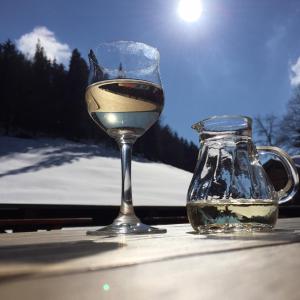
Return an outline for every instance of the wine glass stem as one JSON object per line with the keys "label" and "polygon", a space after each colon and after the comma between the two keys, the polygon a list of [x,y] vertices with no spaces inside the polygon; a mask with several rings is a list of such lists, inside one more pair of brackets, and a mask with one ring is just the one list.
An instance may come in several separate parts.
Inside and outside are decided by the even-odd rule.
{"label": "wine glass stem", "polygon": [[122,188],[121,201],[120,214],[125,215],[135,215],[132,203],[132,197],[131,176],[131,161],[132,149],[133,143],[129,142],[120,142],[119,144],[121,155],[122,177]]}

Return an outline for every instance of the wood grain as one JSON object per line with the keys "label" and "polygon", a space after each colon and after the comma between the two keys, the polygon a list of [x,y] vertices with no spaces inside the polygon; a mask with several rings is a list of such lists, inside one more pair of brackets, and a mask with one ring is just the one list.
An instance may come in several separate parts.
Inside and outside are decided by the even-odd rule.
{"label": "wood grain", "polygon": [[[300,275],[300,219],[287,219],[279,221],[275,231],[271,233],[212,235],[208,236],[191,234],[190,225],[167,225],[168,233],[164,235],[97,238],[93,239],[85,235],[85,230],[66,230],[47,232],[4,234],[0,236],[0,299],[23,299],[158,299],[162,298],[173,299],[215,299],[219,297],[223,299],[300,299],[299,281]],[[111,288],[107,291],[102,288],[106,282]]]}

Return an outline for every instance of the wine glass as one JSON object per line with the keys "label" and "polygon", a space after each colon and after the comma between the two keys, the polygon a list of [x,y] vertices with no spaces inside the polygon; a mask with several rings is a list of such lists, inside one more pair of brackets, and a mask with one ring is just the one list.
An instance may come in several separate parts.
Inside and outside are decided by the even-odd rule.
{"label": "wine glass", "polygon": [[144,134],[158,119],[164,106],[164,96],[160,81],[159,68],[159,53],[157,49],[143,43],[128,41],[119,41],[100,44],[94,51],[90,49],[89,56],[90,67],[89,82],[85,96],[89,114],[96,124],[110,136],[115,139],[119,146],[121,154],[122,180],[121,204],[119,214],[112,224],[95,231],[88,231],[87,234],[92,235],[165,233],[166,230],[153,227],[144,224],[136,217],[132,202],[131,173],[131,159],[132,147],[137,138]]}

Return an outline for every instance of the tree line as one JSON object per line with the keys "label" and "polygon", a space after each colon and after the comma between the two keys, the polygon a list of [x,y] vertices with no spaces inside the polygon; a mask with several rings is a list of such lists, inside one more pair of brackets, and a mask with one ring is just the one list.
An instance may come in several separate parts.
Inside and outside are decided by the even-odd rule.
{"label": "tree line", "polygon": [[[18,50],[13,42],[9,40],[0,44],[0,132],[5,135],[32,138],[44,136],[53,137],[60,137],[80,142],[88,141],[107,144],[116,148],[114,141],[104,132],[97,127],[87,113],[84,97],[88,79],[88,66],[77,49],[73,50],[68,69],[54,61],[48,59],[42,46],[38,42],[33,59],[29,59]],[[160,161],[188,171],[193,171],[197,156],[197,148],[193,143],[181,138],[167,125],[158,122],[136,141],[134,148],[135,154],[139,154],[152,161]]]}
{"label": "tree line", "polygon": [[282,116],[278,116],[273,114],[268,114],[264,116],[258,116],[254,119],[255,123],[255,130],[257,133],[257,142],[260,144],[283,147],[285,150],[291,154],[300,154],[300,85],[294,88],[292,96],[287,103],[286,112]]}

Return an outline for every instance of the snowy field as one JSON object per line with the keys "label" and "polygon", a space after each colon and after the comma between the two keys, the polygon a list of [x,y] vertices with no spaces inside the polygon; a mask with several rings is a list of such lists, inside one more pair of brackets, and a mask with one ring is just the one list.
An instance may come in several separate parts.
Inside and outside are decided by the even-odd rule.
{"label": "snowy field", "polygon": [[[75,143],[60,139],[25,139],[6,137],[0,137],[0,203],[60,204],[107,205],[120,205],[121,174],[119,154],[115,151],[102,146]],[[192,174],[165,164],[134,160],[132,166],[133,198],[134,205],[177,206],[185,206],[186,195]]]}

